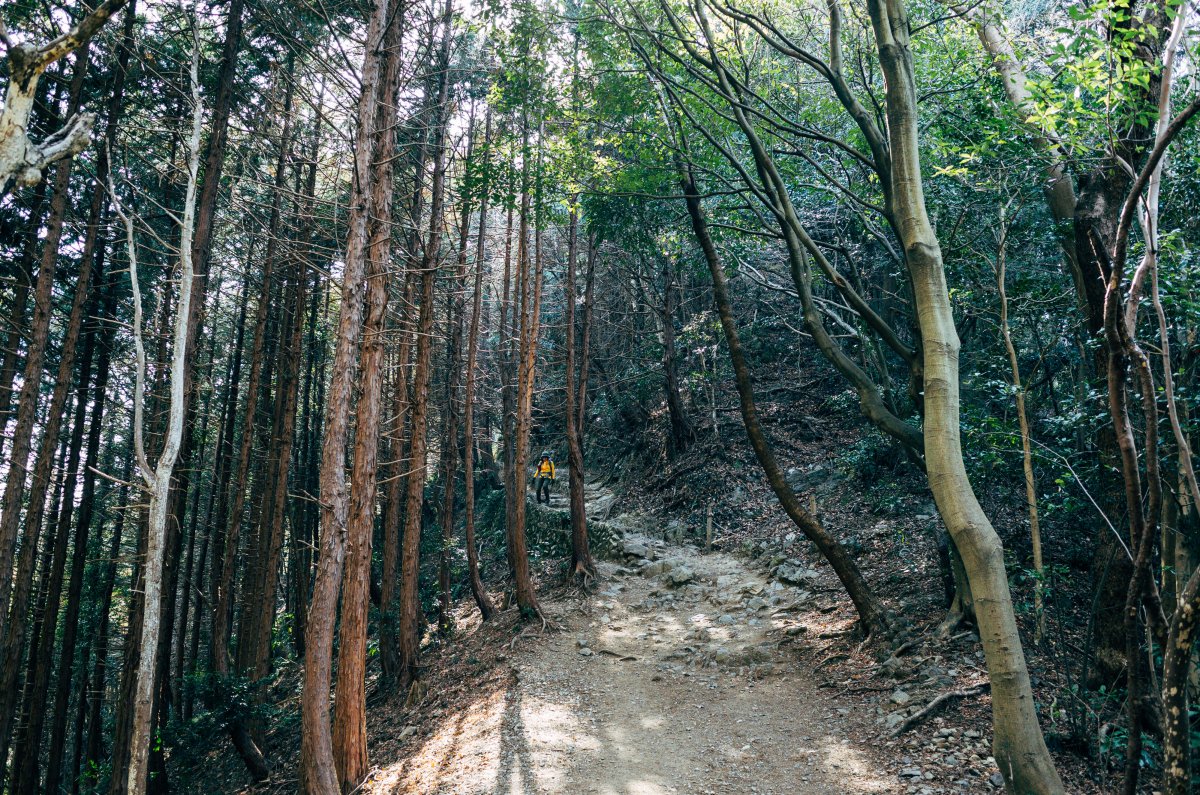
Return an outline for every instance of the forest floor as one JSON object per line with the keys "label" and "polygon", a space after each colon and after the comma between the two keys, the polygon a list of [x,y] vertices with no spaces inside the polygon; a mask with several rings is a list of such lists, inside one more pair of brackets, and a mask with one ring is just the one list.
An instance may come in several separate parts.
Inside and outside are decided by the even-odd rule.
{"label": "forest floor", "polygon": [[[955,729],[942,733],[958,744],[949,760],[954,771],[925,770],[894,743],[881,744],[877,714],[856,695],[829,690],[811,662],[802,660],[807,635],[828,637],[831,618],[807,589],[776,582],[739,555],[665,543],[649,517],[625,515],[624,561],[600,563],[597,591],[562,588],[543,592],[542,606],[551,628],[528,627],[501,646],[512,651],[497,657],[492,684],[410,713],[415,725],[395,729],[396,748],[372,750],[377,767],[364,792],[445,795],[592,793],[599,795],[664,795],[674,793],[746,795],[993,791],[994,766],[981,733],[959,738]],[[589,487],[589,507],[604,505],[613,496]],[[932,780],[952,771],[958,786],[934,789]]]}
{"label": "forest floor", "polygon": [[[938,640],[934,632],[942,613],[929,513],[917,489],[897,505],[876,505],[871,485],[841,475],[835,458],[799,433],[786,437],[778,425],[775,433],[807,467],[795,475],[795,487],[818,498],[823,521],[853,546],[859,564],[918,644],[893,657],[886,642],[862,643],[853,610],[831,571],[792,529],[740,448],[697,450],[659,478],[671,488],[655,488],[632,473],[611,486],[588,483],[588,513],[625,533],[620,560],[599,562],[599,578],[587,589],[563,584],[560,556],[536,560],[537,590],[550,628],[523,622],[511,607],[484,624],[468,596],[456,608],[452,635],[432,638],[423,655],[422,688],[416,693],[378,693],[377,665],[368,670],[368,735],[373,769],[363,792],[422,795],[576,795],[903,793],[907,795],[953,795],[1000,792],[990,749],[990,700],[977,637],[969,630]],[[267,785],[253,786],[223,732],[200,735],[171,754],[174,784],[180,792],[294,793],[299,743],[297,661],[285,658],[271,687],[266,744],[276,771]],[[1072,795],[1112,792],[1096,764],[1054,742],[1056,761]],[[1056,698],[1056,668],[1045,654],[1034,654],[1031,668],[1046,704]],[[944,693],[968,690],[903,732],[897,729]],[[705,550],[703,504],[718,495],[713,549]],[[1073,622],[1054,620],[1056,637],[1069,637]],[[565,486],[560,486],[551,508],[566,511]],[[503,569],[502,556],[487,561],[491,574]]]}

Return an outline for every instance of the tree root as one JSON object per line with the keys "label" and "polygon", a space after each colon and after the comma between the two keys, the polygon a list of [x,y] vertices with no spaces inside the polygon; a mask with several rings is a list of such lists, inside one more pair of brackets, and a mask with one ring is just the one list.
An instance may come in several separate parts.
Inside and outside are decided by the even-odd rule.
{"label": "tree root", "polygon": [[941,694],[919,711],[906,719],[891,732],[891,737],[897,737],[926,719],[950,701],[961,698],[965,698],[983,693],[991,687],[987,683],[961,690],[949,691]]}
{"label": "tree root", "polygon": [[549,631],[562,631],[563,627],[549,620],[539,607],[534,613],[541,622],[541,625],[539,629],[527,628],[520,633],[511,640],[508,645],[510,651],[514,649],[517,642],[523,638],[537,637],[543,635]]}
{"label": "tree root", "polygon": [[850,655],[845,653],[836,653],[826,657],[816,665],[813,669],[814,672],[818,671],[826,666],[842,660],[846,660],[850,659]]}
{"label": "tree root", "polygon": [[426,690],[425,686],[420,679],[414,679],[408,691],[404,706],[405,709],[410,709],[419,704],[423,700]]}
{"label": "tree root", "polygon": [[508,645],[509,650],[512,651],[519,640],[523,638],[532,637],[542,634],[541,632],[534,632],[529,629],[525,629],[511,640]]}

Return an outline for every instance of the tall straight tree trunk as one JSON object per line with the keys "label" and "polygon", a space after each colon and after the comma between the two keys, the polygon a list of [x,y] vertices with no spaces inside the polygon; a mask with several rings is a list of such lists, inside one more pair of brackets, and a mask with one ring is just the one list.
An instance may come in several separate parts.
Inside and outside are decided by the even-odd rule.
{"label": "tall straight tree trunk", "polygon": [[438,60],[438,90],[433,112],[433,139],[429,150],[433,166],[430,196],[430,217],[428,237],[420,266],[420,304],[410,414],[410,448],[402,548],[402,562],[399,601],[399,673],[401,686],[405,687],[418,677],[417,663],[419,652],[418,613],[420,608],[418,588],[424,488],[426,479],[427,453],[428,394],[431,371],[435,281],[440,262],[440,251],[444,225],[444,203],[446,158],[445,147],[449,108],[449,64],[452,35],[452,3],[447,0],[441,22],[442,38]]}
{"label": "tall straight tree trunk", "polygon": [[[319,443],[324,437],[323,413],[320,408],[325,405],[325,376],[328,360],[325,346],[316,344],[318,310],[323,306],[328,312],[331,285],[318,277],[313,287],[313,299],[310,305],[310,326],[307,346],[309,353],[307,385],[316,395],[309,403],[305,418],[307,455],[304,460],[304,486],[307,493],[318,494],[321,449]],[[318,504],[310,500],[301,504],[304,511],[301,531],[304,544],[299,551],[300,565],[297,574],[297,588],[302,606],[297,623],[297,649],[307,657],[306,647],[308,612],[315,569],[313,552],[319,539],[320,510]]]}
{"label": "tall straight tree trunk", "polygon": [[[412,185],[407,213],[408,227],[404,247],[405,274],[396,330],[398,337],[392,398],[394,425],[389,438],[391,465],[386,492],[383,516],[379,643],[382,673],[380,691],[388,694],[403,675],[400,669],[398,594],[401,552],[400,548],[407,480],[409,454],[406,442],[406,421],[409,416],[411,371],[415,326],[415,294],[419,279],[418,266],[422,257],[425,180],[429,155],[430,117],[435,111],[436,80],[431,70],[422,81],[422,95],[413,121],[414,135],[407,147],[412,166]],[[431,53],[436,42],[437,25],[429,25],[424,44]]]}
{"label": "tall straight tree trunk", "polygon": [[393,380],[393,414],[395,418],[391,441],[392,466],[387,489],[383,523],[383,532],[380,635],[380,648],[382,675],[381,690],[390,691],[401,675],[399,658],[397,589],[401,553],[400,546],[401,529],[404,521],[404,503],[407,487],[408,455],[405,430],[410,405],[409,378],[413,349],[415,320],[413,314],[416,288],[420,279],[417,266],[421,256],[421,218],[424,199],[424,182],[428,149],[423,135],[418,145],[414,174],[414,188],[409,215],[412,228],[409,234],[405,253],[406,269],[399,323],[396,330],[399,336],[395,376]]}
{"label": "tall straight tree trunk", "polygon": [[[464,536],[468,566],[468,576],[472,594],[485,622],[495,616],[495,608],[482,582],[475,536],[475,459],[474,400],[483,296],[483,279],[486,260],[488,197],[490,188],[491,110],[489,105],[485,123],[485,149],[479,208],[472,310],[469,333],[464,392]],[[489,446],[491,441],[489,437],[486,442]]]}
{"label": "tall straight tree trunk", "polygon": [[[413,316],[415,291],[420,278],[418,266],[421,256],[425,179],[429,156],[427,116],[434,111],[434,84],[431,76],[424,81],[423,96],[416,122],[419,128],[417,140],[412,146],[413,170],[413,186],[408,212],[410,227],[406,242],[404,287],[397,330],[399,336],[395,376],[393,380],[393,413],[395,424],[390,442],[392,465],[387,488],[383,520],[383,536],[379,639],[382,675],[381,691],[389,692],[403,675],[400,665],[397,590],[401,553],[401,531],[404,520],[404,502],[407,489],[408,460],[405,429],[410,407],[409,373],[413,351],[415,320]],[[431,26],[428,35],[429,47],[433,46],[436,29]]]}
{"label": "tall straight tree trunk", "polygon": [[524,175],[517,263],[520,307],[516,393],[511,472],[512,520],[510,539],[516,602],[523,615],[529,617],[540,614],[530,570],[526,540],[527,477],[534,386],[536,379],[537,347],[539,333],[543,268],[541,244],[541,131],[539,123],[539,151],[534,175],[537,198],[537,214],[534,219],[534,250],[531,264],[528,241],[531,210],[530,202],[528,129],[524,134]]}
{"label": "tall straight tree trunk", "polygon": [[[195,417],[196,392],[194,388],[196,343],[204,323],[207,283],[214,220],[226,149],[225,145],[233,99],[233,86],[242,39],[242,17],[245,0],[231,0],[227,17],[226,30],[203,172],[204,180],[193,200],[194,208],[188,240],[190,269],[189,302],[181,350],[172,352],[182,357],[183,431],[179,448],[172,457],[180,464],[177,482],[170,484],[166,498],[166,535],[161,539],[151,538],[146,550],[154,559],[144,574],[152,574],[161,581],[151,587],[148,583],[145,597],[167,595],[158,607],[173,611],[179,539],[190,481],[191,444],[196,435],[191,432]],[[168,669],[165,659],[174,625],[167,614],[166,632],[161,632],[163,616],[151,616],[139,603],[133,611],[140,617],[137,623],[152,629],[152,634],[163,650],[141,655],[141,664],[149,658],[155,660],[153,671],[155,682],[147,686],[152,702],[146,707],[158,722],[165,720],[166,711],[155,702],[162,691]],[[123,791],[123,783],[145,778],[148,770],[133,770],[132,761],[140,761],[140,748],[136,745],[126,753],[121,728],[116,735],[112,789],[114,795]],[[142,744],[146,740],[138,734],[144,729],[137,725],[143,705],[139,699],[133,706],[134,725],[129,736]],[[157,765],[163,765],[162,746],[155,745],[153,761]],[[125,758],[131,760],[130,776],[124,774]],[[144,643],[148,639],[131,631],[130,637]]]}
{"label": "tall straight tree trunk", "polygon": [[376,0],[369,20],[357,111],[354,166],[340,308],[331,377],[326,400],[326,415],[320,472],[320,532],[318,564],[308,615],[305,642],[306,650],[301,707],[302,726],[300,791],[309,795],[336,795],[341,789],[334,753],[330,721],[331,666],[336,613],[345,559],[350,506],[345,479],[345,467],[351,391],[357,372],[356,349],[363,323],[370,224],[372,167],[375,149],[373,145],[383,57],[382,45],[389,2]]}
{"label": "tall straight tree trunk", "polygon": [[343,574],[341,615],[333,736],[334,756],[343,793],[355,792],[368,774],[365,680],[367,655],[367,628],[370,597],[371,555],[377,494],[377,473],[385,358],[384,334],[389,293],[388,267],[390,263],[392,232],[393,162],[395,143],[396,108],[403,39],[402,0],[390,0],[382,40],[383,60],[377,92],[369,202],[366,313],[363,329],[354,454],[347,528],[347,556]]}
{"label": "tall straight tree trunk", "polygon": [[21,255],[15,266],[12,307],[8,319],[8,331],[0,357],[0,455],[6,453],[5,444],[9,436],[8,432],[9,422],[12,418],[12,403],[13,385],[19,361],[21,340],[28,328],[27,312],[30,289],[33,285],[33,270],[37,255],[38,233],[42,225],[47,181],[42,179],[35,188],[29,211],[29,220],[26,226],[24,242]]}
{"label": "tall straight tree trunk", "polygon": [[660,320],[662,335],[662,364],[664,376],[664,388],[671,427],[671,452],[675,455],[683,454],[695,439],[695,431],[687,415],[680,392],[674,325],[678,299],[673,264],[669,257],[663,260],[662,274],[663,288],[663,303],[657,312]]}
{"label": "tall straight tree trunk", "polygon": [[590,365],[591,367],[591,344],[595,299],[595,272],[598,255],[595,234],[589,234],[588,244],[587,267],[585,279],[582,326],[582,336],[580,344],[576,408],[577,416],[576,425],[582,452],[586,439],[586,416]]}
{"label": "tall straight tree trunk", "polygon": [[[114,276],[110,275],[102,305],[101,320],[92,330],[100,347],[96,381],[93,391],[91,415],[88,424],[88,450],[85,460],[79,512],[77,518],[66,607],[57,686],[55,690],[54,713],[47,764],[46,792],[57,793],[60,787],[66,751],[66,736],[69,706],[89,546],[88,542],[98,499],[96,492],[96,471],[102,440],[103,422],[115,328],[112,321],[115,316]],[[86,687],[76,687],[76,697],[81,709],[87,700]],[[81,672],[86,676],[88,660],[86,650],[82,657]],[[74,785],[77,765],[66,772]],[[97,256],[104,251],[100,244]]]}
{"label": "tall straight tree trunk", "polygon": [[[216,464],[209,507],[209,520],[205,522],[209,529],[209,554],[212,560],[209,566],[207,594],[211,620],[209,654],[211,670],[216,671],[217,646],[211,641],[216,637],[211,631],[216,625],[215,606],[216,596],[222,585],[222,564],[216,559],[223,554],[228,512],[229,486],[233,461],[233,440],[238,413],[242,366],[244,356],[245,334],[250,288],[250,276],[248,268],[242,282],[234,339],[221,423],[216,446]],[[252,256],[254,249],[253,239],[248,250]]]}
{"label": "tall straight tree trunk", "polygon": [[[368,260],[368,290],[359,382],[361,390],[356,412],[356,428],[347,537],[347,552],[342,585],[342,610],[338,649],[338,664],[333,731],[334,754],[343,793],[349,793],[359,788],[368,770],[365,703],[365,681],[367,626],[370,597],[370,566],[376,492],[377,461],[384,358],[383,332],[388,292],[385,270],[387,243],[373,242]],[[384,239],[390,235],[385,219],[380,225]],[[380,181],[390,196],[391,182]],[[381,260],[375,256],[380,248],[385,257]],[[388,136],[392,134],[389,126],[383,128]]]}
{"label": "tall straight tree trunk", "polygon": [[451,560],[453,549],[453,530],[456,482],[459,448],[459,428],[458,397],[462,352],[463,320],[464,305],[461,296],[465,289],[465,265],[469,220],[470,215],[464,212],[461,221],[459,260],[456,277],[449,296],[447,318],[449,328],[446,353],[446,388],[442,435],[442,502],[440,519],[442,534],[442,544],[439,559],[439,606],[438,629],[444,636],[452,630],[450,615],[452,604]]}
{"label": "tall straight tree trunk", "polygon": [[[170,402],[162,451],[154,468],[150,469],[142,441],[144,430],[139,423],[135,425],[135,440],[142,477],[150,494],[147,542],[144,569],[144,601],[133,708],[127,786],[128,795],[143,795],[147,789],[151,743],[151,726],[157,678],[162,611],[163,568],[165,561],[172,480],[184,435],[187,403],[187,355],[193,293],[194,266],[192,257],[201,132],[204,115],[199,82],[199,44],[193,48],[190,74],[192,93],[191,128],[187,146],[187,188],[181,215],[180,250],[180,282],[173,336],[173,347],[170,365]],[[145,363],[141,350],[140,303],[136,281],[137,267],[133,221],[124,215],[135,304],[135,332],[139,356],[138,384],[135,390],[135,411],[140,414]]]}
{"label": "tall straight tree trunk", "polygon": [[[20,519],[39,400],[52,312],[52,294],[61,239],[68,208],[71,158],[57,164],[37,281],[34,290],[33,314],[28,333],[28,344],[17,406],[9,464],[0,512],[0,637],[3,641],[7,658],[7,649],[12,645],[9,638],[14,632],[23,635],[23,620],[16,626],[9,627],[9,607],[13,589],[13,562],[16,549],[17,529]],[[68,117],[76,113],[80,105],[88,59],[87,46],[77,51],[68,107]],[[11,716],[11,706],[0,705],[0,740],[6,752]],[[43,433],[44,444],[52,451],[57,443],[57,434]],[[0,693],[0,700],[7,701],[12,694],[10,687],[5,693]],[[30,499],[31,508],[44,502],[44,493],[40,500]],[[26,519],[27,530],[33,525]],[[24,617],[24,609],[16,615]]]}
{"label": "tall straight tree trunk", "polygon": [[[190,595],[197,580],[204,575],[196,572],[197,552],[197,537],[200,532],[200,501],[203,490],[203,479],[198,471],[196,486],[191,491],[190,521],[182,528],[187,531],[187,542],[184,567],[179,588],[177,615],[172,639],[173,651],[169,659],[170,669],[167,686],[170,696],[170,709],[173,714],[182,717],[185,686],[185,663],[189,623],[197,618],[191,611],[192,601]],[[209,390],[204,399],[199,431],[200,443],[197,457],[201,461],[205,460],[212,405],[216,398],[215,390]],[[205,380],[211,383],[216,355],[216,334],[210,339]]]}
{"label": "tall straight tree trunk", "polygon": [[[408,377],[412,348],[412,311],[417,277],[415,268],[408,268],[405,275],[399,322],[396,329],[400,337],[393,383],[393,407],[394,425],[390,442],[392,464],[386,490],[383,518],[383,535],[379,636],[382,681],[381,690],[390,691],[399,677],[397,587],[399,574],[401,526],[404,520],[404,498],[407,480],[407,461],[405,439],[405,425],[409,412],[409,388]],[[416,247],[410,247],[408,261],[412,262],[416,254]]]}
{"label": "tall straight tree trunk", "polygon": [[509,573],[515,572],[516,566],[513,551],[514,508],[516,500],[514,489],[514,439],[516,395],[515,373],[517,336],[515,332],[518,301],[517,281],[512,266],[513,254],[514,208],[510,201],[506,211],[505,244],[500,305],[500,319],[498,352],[501,399],[500,433],[502,446],[502,478],[505,491],[505,549]]}
{"label": "tall straight tree trunk", "polygon": [[[54,384],[42,433],[43,442],[37,456],[30,485],[15,579],[9,580],[10,571],[0,575],[0,586],[11,581],[11,596],[3,642],[3,664],[0,668],[0,759],[7,759],[14,716],[20,697],[19,680],[26,625],[24,618],[29,612],[35,563],[46,510],[46,497],[50,487],[55,450],[67,411],[77,348],[91,289],[94,244],[93,237],[91,252],[85,250],[73,296]],[[88,52],[87,44],[78,52],[83,61],[76,69],[71,88],[72,104],[77,105],[83,88]],[[30,404],[25,402],[27,383],[22,387],[22,405],[19,410],[17,433],[22,429],[21,411],[31,405],[36,413],[37,394],[32,395]],[[10,472],[8,486],[24,481],[24,474]],[[9,507],[6,501],[2,523],[10,518]],[[44,257],[41,268],[54,270]],[[14,520],[20,507],[16,504],[12,516]],[[57,243],[53,246],[52,256],[57,257]],[[14,451],[21,440],[14,439]],[[4,533],[5,527],[0,523],[0,533]],[[4,593],[0,606],[6,605]],[[25,377],[31,376],[27,365]],[[18,459],[13,458],[14,470]]]}
{"label": "tall straight tree trunk", "polygon": [[925,399],[924,443],[929,483],[940,514],[960,553],[970,581],[991,686],[994,730],[993,751],[1010,793],[1057,795],[1065,791],[1043,740],[1011,599],[1001,541],[976,499],[963,462],[960,434],[958,353],[960,345],[954,322],[938,239],[929,221],[924,197],[918,141],[917,100],[907,13],[903,0],[867,0],[882,72],[886,81],[885,103],[892,162],[895,216],[912,283],[923,343]]}
{"label": "tall straight tree trunk", "polygon": [[[258,403],[264,391],[264,382],[269,382],[269,376],[264,378],[263,369],[267,358],[265,351],[274,282],[275,263],[278,256],[282,193],[291,127],[291,81],[289,81],[285,105],[285,120],[276,167],[275,188],[264,257],[261,290],[256,307],[250,357],[251,367],[247,388],[241,439],[232,485],[232,503],[224,536],[224,549],[219,564],[219,574],[213,616],[213,656],[214,670],[221,678],[229,674],[229,649],[231,630],[232,594],[241,536],[258,412]],[[254,577],[253,569],[249,569],[246,577]]]}
{"label": "tall straight tree trunk", "polygon": [[11,792],[32,794],[42,791],[40,777],[41,740],[46,718],[46,699],[52,670],[60,604],[67,559],[70,519],[73,512],[86,422],[95,344],[94,335],[89,331],[85,334],[77,381],[74,413],[58,513],[46,542],[46,551],[50,553],[49,570],[43,568],[41,593],[28,649],[28,661],[22,698],[21,718],[15,745],[11,781]]}
{"label": "tall straight tree trunk", "polygon": [[[103,707],[106,685],[112,605],[116,583],[117,561],[125,526],[127,510],[121,506],[118,510],[105,561],[97,572],[94,592],[98,594],[98,621],[89,645],[94,660],[90,672],[85,668],[80,694],[80,704],[77,712],[75,754],[69,771],[77,775],[72,786],[72,793],[78,793],[86,779],[90,784],[101,769],[103,736],[102,725]],[[134,456],[131,443],[127,443],[122,478],[122,483],[128,483],[132,472]],[[123,484],[118,493],[117,505],[124,506],[128,504],[128,489]],[[87,742],[82,743],[85,724]]]}
{"label": "tall straight tree trunk", "polygon": [[[88,377],[96,345],[101,347],[97,379],[93,395],[80,507],[71,566],[60,666],[60,684],[56,694],[46,791],[57,792],[65,738],[67,703],[69,696],[88,536],[92,518],[95,482],[94,468],[98,457],[111,353],[113,325],[101,322],[85,331],[85,343],[77,385],[76,434],[81,434],[88,394]],[[39,785],[37,767],[56,626],[57,610],[65,563],[67,531],[74,501],[74,483],[71,479],[57,524],[55,566],[46,603],[52,615],[47,618],[38,655],[40,662],[32,668],[26,691],[32,699],[23,750],[16,755],[21,761],[19,780],[14,780],[14,791],[35,791]],[[104,282],[103,267],[104,243],[98,234],[107,202],[103,184],[108,175],[108,146],[98,154],[97,176],[82,253],[81,281],[93,272],[96,283]],[[134,15],[130,12],[126,18],[125,29],[108,109],[106,141],[114,141],[122,107],[124,78],[127,67]],[[102,315],[111,318],[115,310],[112,289],[105,289]],[[72,458],[79,458],[72,441]]]}
{"label": "tall straight tree trunk", "polygon": [[[450,614],[452,598],[451,565],[455,500],[455,485],[458,466],[459,444],[459,411],[458,407],[462,358],[463,317],[467,275],[467,255],[470,239],[471,199],[469,189],[465,187],[459,208],[459,221],[456,270],[453,283],[448,294],[447,310],[446,391],[443,416],[441,469],[443,487],[441,516],[442,542],[439,563],[439,632],[447,634],[451,631]],[[466,129],[467,150],[463,168],[464,182],[473,175],[474,155],[475,118],[473,108]]]}
{"label": "tall straight tree trunk", "polygon": [[578,196],[574,196],[569,216],[567,273],[565,285],[566,323],[565,404],[565,431],[568,453],[572,561],[569,571],[586,582],[595,577],[595,565],[592,559],[588,541],[584,483],[585,473],[581,438],[582,394],[577,388],[576,365],[576,276],[578,256]]}
{"label": "tall straight tree trunk", "polygon": [[[234,486],[234,502],[227,533],[214,620],[214,661],[218,675],[226,672],[230,627],[228,623],[236,553],[243,519],[246,483],[253,444],[258,399],[265,397],[270,376],[262,373],[263,361],[271,356],[264,353],[276,264],[280,257],[280,230],[293,124],[294,61],[290,57],[284,79],[283,119],[275,165],[274,193],[268,225],[262,290],[256,312],[251,368],[243,433]],[[290,458],[291,430],[285,428],[289,388],[293,388],[288,374],[281,374],[275,396],[264,477],[266,489],[258,506],[257,536],[250,545],[252,552],[243,570],[242,601],[239,607],[239,634],[235,673],[257,682],[269,673],[269,656],[282,532],[282,526],[271,521],[278,488],[286,489],[286,473]],[[231,739],[255,781],[265,781],[270,769],[257,738],[239,717],[230,722]],[[283,357],[286,369],[292,363],[290,350]],[[306,277],[302,272],[293,276],[301,284]],[[290,338],[290,331],[286,325],[283,334]]]}

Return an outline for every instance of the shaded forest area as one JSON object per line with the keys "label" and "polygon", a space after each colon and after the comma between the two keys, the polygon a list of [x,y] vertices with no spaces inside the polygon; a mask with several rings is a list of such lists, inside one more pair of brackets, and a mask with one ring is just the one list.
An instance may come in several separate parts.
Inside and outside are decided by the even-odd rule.
{"label": "shaded forest area", "polygon": [[[246,781],[314,793],[355,792],[372,769],[368,715],[396,707],[417,712],[462,633],[463,606],[507,627],[506,644],[556,630],[541,595],[604,587],[584,501],[589,477],[666,520],[677,543],[738,551],[779,569],[800,546],[853,619],[835,643],[895,667],[937,643],[973,643],[985,682],[954,700],[988,694],[978,718],[1007,793],[1067,793],[1060,770],[1100,791],[1191,793],[1195,776],[1200,500],[1193,447],[1200,410],[1200,162],[1199,9],[1192,0],[936,1],[545,0],[312,2],[109,0],[93,4],[11,1],[0,10],[6,93],[0,124],[0,732],[5,792],[204,792],[203,751],[238,758]],[[565,503],[560,554],[533,537],[547,517],[530,495],[543,450],[554,458]]]}

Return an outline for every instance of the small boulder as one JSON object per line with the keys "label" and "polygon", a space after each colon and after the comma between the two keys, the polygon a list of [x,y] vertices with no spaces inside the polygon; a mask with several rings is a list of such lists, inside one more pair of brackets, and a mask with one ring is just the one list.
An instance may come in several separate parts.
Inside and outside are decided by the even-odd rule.
{"label": "small boulder", "polygon": [[642,568],[641,572],[643,576],[651,577],[666,573],[671,570],[672,566],[671,562],[665,560],[652,562]]}
{"label": "small boulder", "polygon": [[899,658],[891,656],[882,663],[880,667],[880,673],[884,676],[894,679],[901,679],[905,678],[910,674],[911,670],[909,665]]}
{"label": "small boulder", "polygon": [[897,688],[890,696],[890,702],[896,705],[901,706],[907,705],[912,699],[911,695],[905,691]]}
{"label": "small boulder", "polygon": [[795,563],[788,561],[777,566],[774,573],[775,578],[784,583],[796,586],[805,585],[817,579],[820,575],[815,571],[804,567]]}
{"label": "small boulder", "polygon": [[686,584],[695,579],[694,572],[686,566],[681,566],[676,568],[672,568],[667,574],[667,578],[671,585],[678,587]]}
{"label": "small boulder", "polygon": [[649,554],[649,547],[644,543],[637,540],[626,540],[622,546],[623,553],[626,557],[639,558],[646,558]]}

